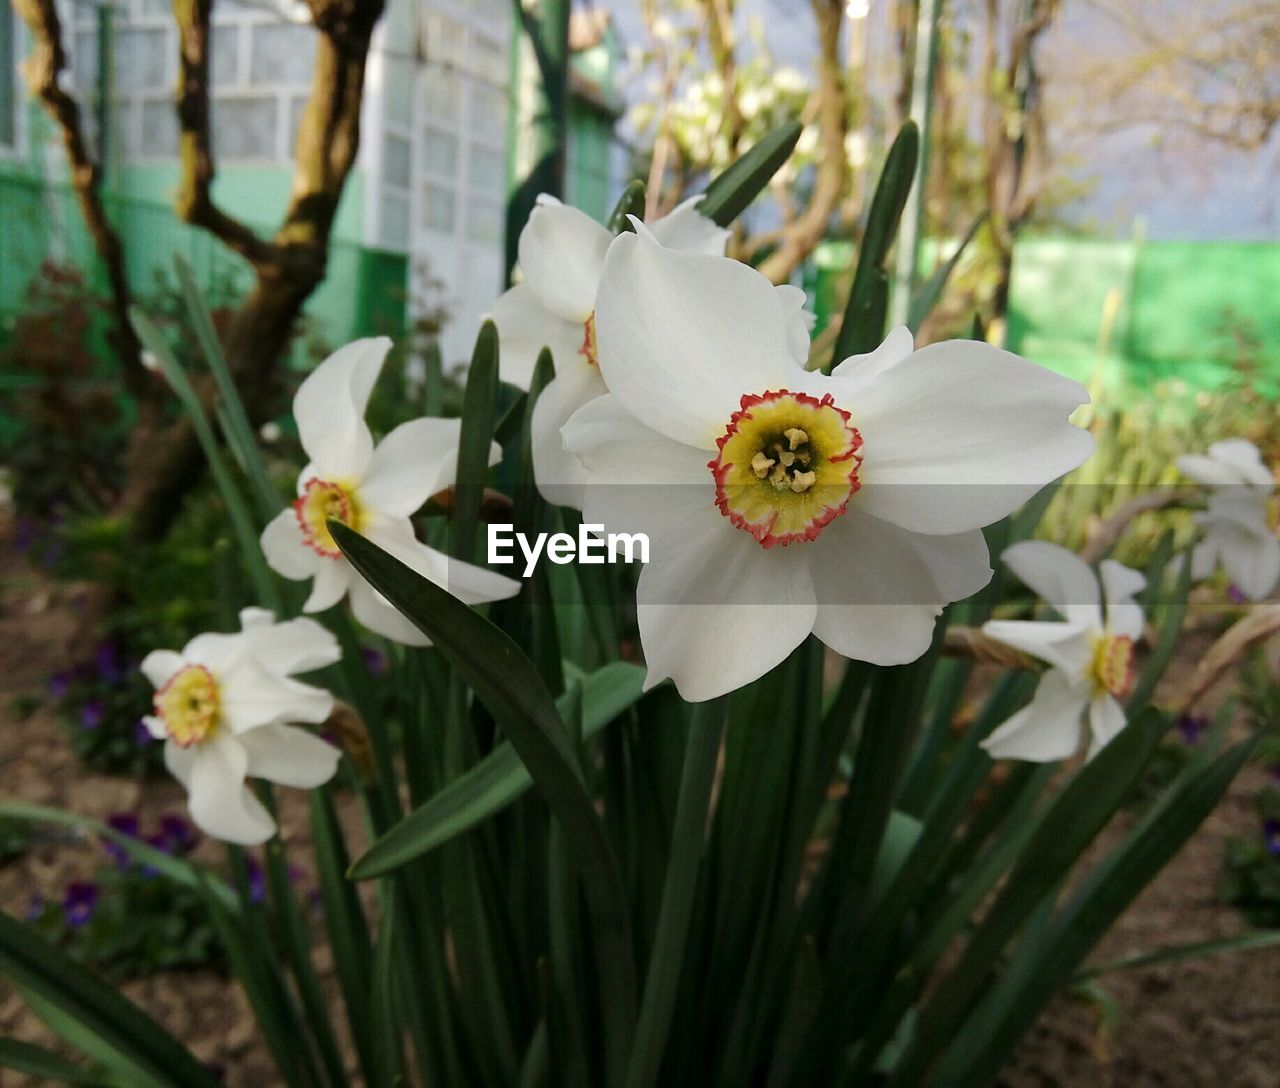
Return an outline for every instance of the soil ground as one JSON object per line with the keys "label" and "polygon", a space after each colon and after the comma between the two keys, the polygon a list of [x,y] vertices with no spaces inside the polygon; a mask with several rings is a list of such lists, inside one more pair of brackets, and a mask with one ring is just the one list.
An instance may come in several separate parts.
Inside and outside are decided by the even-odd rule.
{"label": "soil ground", "polygon": [[[1189,961],[1111,975],[1102,981],[1117,1013],[1110,1029],[1096,1006],[1066,995],[1057,999],[1030,1034],[999,1083],[1006,1088],[1275,1088],[1280,1080],[1280,947]],[[182,811],[185,800],[180,786],[165,778],[144,782],[92,774],[74,757],[50,706],[20,721],[11,710],[16,696],[42,692],[49,673],[67,664],[67,646],[78,632],[70,591],[43,583],[0,542],[0,796],[54,806],[101,818],[119,810]],[[1092,957],[1104,961],[1161,947],[1230,935],[1247,928],[1239,914],[1220,900],[1224,840],[1230,835],[1257,833],[1252,798],[1264,772],[1248,767],[1211,818],[1117,924]],[[240,989],[211,971],[165,973],[124,985],[124,992],[206,1060],[224,1069],[231,1088],[274,1084],[274,1070]],[[34,893],[56,898],[69,880],[90,878],[101,857],[98,845],[52,832],[37,847],[0,871],[0,909],[21,916]],[[0,1035],[52,1044],[48,1032],[26,1012],[20,997],[0,981]],[[281,825],[290,854],[300,860],[308,854],[305,804],[282,790]],[[0,1070],[3,1088],[24,1088],[36,1082]],[[1124,830],[1117,826],[1096,847],[1102,849]],[[219,856],[215,844],[204,845],[213,860]]]}

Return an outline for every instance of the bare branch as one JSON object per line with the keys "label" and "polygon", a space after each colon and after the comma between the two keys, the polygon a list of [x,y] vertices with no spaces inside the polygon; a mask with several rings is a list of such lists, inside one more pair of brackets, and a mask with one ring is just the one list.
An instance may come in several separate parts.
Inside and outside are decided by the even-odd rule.
{"label": "bare branch", "polygon": [[141,365],[141,347],[129,317],[131,298],[121,240],[108,219],[100,195],[101,170],[89,153],[84,137],[78,103],[60,84],[67,65],[60,20],[55,0],[13,0],[15,10],[28,26],[33,38],[33,51],[22,67],[32,95],[40,100],[59,129],[68,160],[71,182],[96,251],[108,271],[115,327],[111,337],[123,363],[123,375],[128,385],[139,393],[148,393],[155,387],[148,372]]}
{"label": "bare branch", "polygon": [[210,193],[216,171],[210,140],[209,96],[208,91],[210,22],[213,0],[174,0],[173,9],[178,28],[180,48],[177,105],[180,132],[179,149],[182,172],[175,204],[178,215],[184,220],[206,230],[257,267],[274,258],[273,246],[248,227],[216,206]]}

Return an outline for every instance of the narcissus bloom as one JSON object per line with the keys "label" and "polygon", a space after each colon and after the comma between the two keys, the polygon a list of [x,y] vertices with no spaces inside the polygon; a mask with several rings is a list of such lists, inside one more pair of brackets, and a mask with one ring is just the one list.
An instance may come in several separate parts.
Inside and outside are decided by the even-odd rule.
{"label": "narcissus bloom", "polygon": [[276,832],[275,822],[244,783],[247,776],[299,788],[313,788],[329,780],[335,772],[341,752],[293,723],[321,724],[331,713],[334,698],[327,692],[292,677],[339,661],[340,651],[335,638],[314,620],[300,619],[277,623],[269,611],[251,608],[240,613],[242,630],[235,634],[206,633],[191,640],[181,652],[157,649],[144,658],[140,669],[156,689],[152,714],[142,719],[153,737],[165,741],[165,763],[188,791],[191,818],[205,833],[225,841],[249,845],[264,842]]}
{"label": "narcissus bloom", "polygon": [[981,527],[1011,512],[1049,481],[1081,463],[1093,449],[1091,436],[1068,423],[1069,412],[1089,398],[1082,386],[981,342],[949,342],[914,351],[910,332],[896,328],[875,352],[845,361],[829,376],[804,370],[809,344],[794,336],[792,300],[747,266],[727,259],[663,248],[641,228],[614,241],[595,303],[601,367],[609,392],[576,412],[562,434],[586,468],[585,520],[615,532],[645,532],[651,556],[638,585],[638,618],[651,684],[671,676],[685,699],[702,700],[739,688],[778,664],[811,632],[843,655],[884,665],[912,661],[927,649],[940,606],[976,592],[991,576]]}
{"label": "narcissus bloom", "polygon": [[1205,455],[1184,455],[1176,461],[1181,473],[1210,488],[1207,511],[1195,514],[1204,536],[1192,552],[1192,577],[1199,579],[1208,578],[1219,565],[1248,600],[1259,601],[1268,596],[1280,580],[1280,544],[1270,520],[1270,503],[1275,487],[1275,480],[1253,444],[1243,439],[1229,439],[1212,444]]}
{"label": "narcissus bloom", "polygon": [[983,633],[1049,664],[1030,703],[991,733],[981,744],[993,758],[1048,762],[1071,756],[1080,745],[1083,718],[1087,715],[1091,738],[1086,758],[1091,758],[1123,729],[1127,718],[1120,701],[1131,693],[1135,680],[1134,647],[1143,629],[1143,613],[1133,597],[1146,586],[1144,575],[1112,560],[1101,562],[1098,576],[1075,554],[1053,543],[1033,541],[1016,544],[1005,551],[1001,559],[1024,582],[1065,618],[1061,621],[991,621],[984,625]]}
{"label": "narcissus bloom", "polygon": [[[582,212],[543,193],[519,237],[518,251],[523,280],[495,301],[491,316],[499,332],[501,378],[527,389],[542,347],[551,348],[556,376],[539,395],[531,422],[532,451],[535,480],[543,496],[551,503],[581,508],[582,470],[578,460],[564,450],[559,430],[576,409],[606,391],[599,365],[594,315],[596,290],[614,234]],[[729,232],[696,212],[699,196],[682,203],[667,216],[652,223],[651,230],[661,245],[723,255]]]}
{"label": "narcissus bloom", "polygon": [[[474,565],[455,560],[417,540],[410,517],[432,495],[455,482],[460,421],[431,418],[412,420],[392,430],[376,448],[363,414],[391,342],[386,338],[360,340],[336,351],[301,384],[292,406],[303,448],[310,460],[297,479],[297,499],[267,526],[260,539],[268,564],[281,575],[295,580],[314,579],[304,612],[321,612],[349,595],[353,614],[367,629],[407,645],[426,645],[428,640],[349,565],[326,527],[329,519],[342,521],[427,578],[470,604],[510,597],[519,591],[519,583]],[[492,443],[491,465],[499,460],[500,446]]]}

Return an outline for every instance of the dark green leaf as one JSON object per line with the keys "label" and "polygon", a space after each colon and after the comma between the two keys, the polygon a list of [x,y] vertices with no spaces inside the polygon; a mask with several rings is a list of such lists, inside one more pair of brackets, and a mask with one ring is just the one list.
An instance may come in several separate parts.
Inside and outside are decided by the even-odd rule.
{"label": "dark green leaf", "polygon": [[634,230],[628,216],[634,216],[642,220],[645,208],[646,186],[642,180],[636,179],[628,183],[607,221],[607,225],[612,233],[617,234]]}
{"label": "dark green leaf", "polygon": [[45,1081],[77,1086],[101,1086],[103,1082],[101,1078],[70,1062],[38,1046],[12,1038],[0,1037],[0,1068],[9,1068]]}
{"label": "dark green leaf", "polygon": [[451,555],[470,562],[475,553],[475,539],[485,482],[488,476],[491,446],[493,439],[499,377],[499,345],[497,329],[492,321],[484,321],[476,340],[464,394],[451,537]]}
{"label": "dark green leaf", "polygon": [[909,304],[907,324],[913,333],[918,332],[921,326],[940,298],[952,273],[978,230],[987,219],[986,211],[976,217],[954,252],[913,295]]}
{"label": "dark green leaf", "polygon": [[725,228],[751,204],[789,157],[803,131],[799,122],[789,122],[762,139],[710,183],[698,212]]}

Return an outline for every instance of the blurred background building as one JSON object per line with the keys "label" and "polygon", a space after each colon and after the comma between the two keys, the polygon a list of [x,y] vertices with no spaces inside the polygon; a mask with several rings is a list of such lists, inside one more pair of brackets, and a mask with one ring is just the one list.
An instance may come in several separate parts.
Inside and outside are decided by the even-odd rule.
{"label": "blurred background building", "polygon": [[[444,359],[465,359],[481,316],[503,285],[506,194],[519,164],[521,101],[531,78],[532,57],[521,47],[510,0],[391,0],[376,32],[367,70],[359,161],[350,178],[333,228],[328,276],[307,307],[321,335],[332,343],[377,330],[398,333],[418,318],[441,321]],[[248,268],[207,233],[179,222],[171,206],[180,171],[174,94],[179,49],[172,9],[167,0],[69,1],[62,5],[74,92],[85,114],[85,130],[104,169],[103,198],[128,247],[128,272],[136,293],[144,298],[180,252],[192,262],[211,296],[231,295],[247,280]],[[269,236],[288,202],[296,135],[314,71],[315,35],[303,4],[222,0],[214,7],[210,62],[212,144],[218,167],[213,196],[231,215]],[[30,47],[6,0],[0,13],[0,318],[19,310],[28,284],[47,259],[89,270],[97,264],[68,180],[59,135],[18,77],[18,63]],[[621,45],[606,12],[585,9],[571,17],[566,199],[603,219],[622,185],[623,160],[613,130],[622,106],[617,84]]]}

